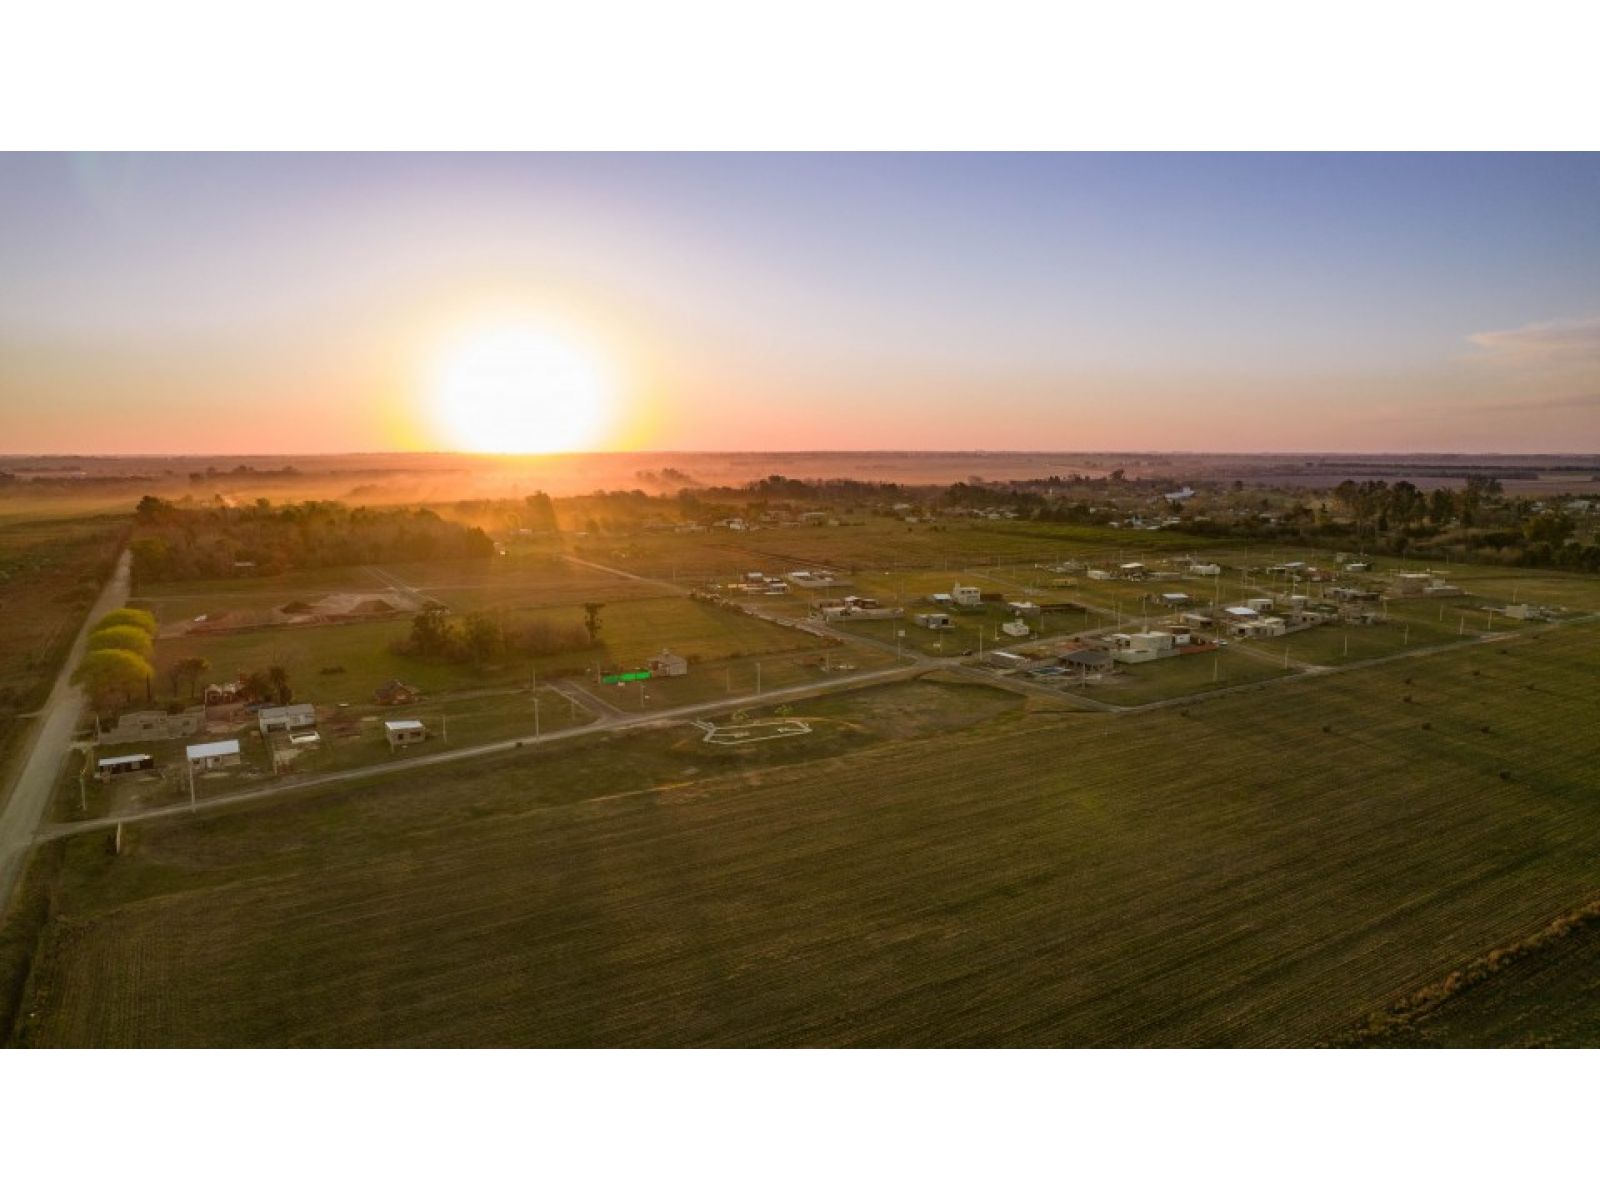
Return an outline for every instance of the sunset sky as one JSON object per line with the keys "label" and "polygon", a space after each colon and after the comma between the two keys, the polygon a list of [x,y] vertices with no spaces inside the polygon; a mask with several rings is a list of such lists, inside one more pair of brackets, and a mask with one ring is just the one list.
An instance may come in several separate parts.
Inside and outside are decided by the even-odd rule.
{"label": "sunset sky", "polygon": [[[301,452],[406,449],[1011,449],[1600,451],[1600,156],[993,156],[42,156],[0,155],[0,452]],[[540,399],[523,404],[524,369]]]}

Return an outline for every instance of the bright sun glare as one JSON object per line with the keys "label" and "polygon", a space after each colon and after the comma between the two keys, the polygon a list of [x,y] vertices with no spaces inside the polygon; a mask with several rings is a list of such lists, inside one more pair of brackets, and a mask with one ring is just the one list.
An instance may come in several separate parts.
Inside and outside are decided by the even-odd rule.
{"label": "bright sun glare", "polygon": [[593,448],[611,416],[612,384],[601,364],[573,342],[544,328],[519,325],[483,329],[450,346],[435,364],[430,387],[430,408],[445,437],[459,450],[488,453],[556,453]]}

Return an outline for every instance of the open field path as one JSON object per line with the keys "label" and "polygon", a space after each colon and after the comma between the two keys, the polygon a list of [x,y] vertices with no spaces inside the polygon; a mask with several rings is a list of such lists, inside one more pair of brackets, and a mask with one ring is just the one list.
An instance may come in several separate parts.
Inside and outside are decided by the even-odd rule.
{"label": "open field path", "polygon": [[21,865],[43,815],[75,733],[83,703],[82,692],[69,678],[83,656],[90,627],[108,612],[123,605],[128,597],[131,555],[124,550],[110,578],[76,636],[45,705],[36,713],[32,734],[0,800],[0,911],[7,906],[19,876]]}
{"label": "open field path", "polygon": [[385,585],[387,589],[392,590],[411,599],[419,608],[440,602],[407,583],[402,579],[388,571],[372,565],[365,565],[364,570]]}

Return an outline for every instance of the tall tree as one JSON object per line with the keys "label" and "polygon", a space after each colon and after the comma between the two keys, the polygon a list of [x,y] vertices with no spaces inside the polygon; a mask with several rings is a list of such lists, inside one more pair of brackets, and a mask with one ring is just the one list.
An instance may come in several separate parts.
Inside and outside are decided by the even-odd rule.
{"label": "tall tree", "polygon": [[121,649],[101,649],[89,652],[73,673],[72,680],[88,691],[97,707],[112,707],[130,700],[143,688],[147,688],[154,671],[144,658],[130,651]]}
{"label": "tall tree", "polygon": [[605,605],[599,602],[586,602],[584,606],[585,614],[584,625],[589,635],[591,643],[598,642],[602,625],[600,614]]}

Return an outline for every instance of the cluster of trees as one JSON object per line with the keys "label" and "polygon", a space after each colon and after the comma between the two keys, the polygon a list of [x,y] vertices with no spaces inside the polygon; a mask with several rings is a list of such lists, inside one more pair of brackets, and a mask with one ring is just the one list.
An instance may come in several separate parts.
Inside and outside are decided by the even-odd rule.
{"label": "cluster of trees", "polygon": [[525,529],[538,533],[552,532],[557,529],[557,518],[553,500],[546,492],[537,491],[519,501],[514,499],[469,499],[456,502],[452,509],[456,515],[470,519],[481,525],[510,532]]}
{"label": "cluster of trees", "polygon": [[97,708],[114,708],[132,701],[141,694],[150,698],[153,675],[154,636],[158,626],[152,614],[142,609],[123,607],[109,612],[95,625],[88,638],[86,656],[74,671],[73,680],[88,692]]}
{"label": "cluster of trees", "polygon": [[447,521],[429,509],[351,508],[334,501],[313,501],[277,506],[264,499],[243,507],[182,507],[149,495],[140,500],[131,548],[134,578],[141,582],[237,575],[240,563],[250,563],[254,573],[273,574],[291,569],[399,561],[484,558],[494,554],[493,540],[481,529]]}
{"label": "cluster of trees", "polygon": [[508,622],[502,613],[472,612],[457,622],[442,607],[430,606],[415,615],[409,636],[393,646],[397,653],[429,661],[470,662],[479,667],[497,661],[520,660],[588,648],[600,643],[602,603],[587,603],[582,623],[561,624],[545,619],[525,619]]}

